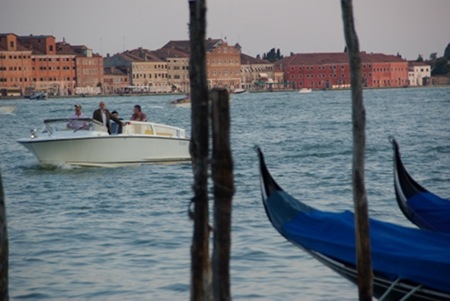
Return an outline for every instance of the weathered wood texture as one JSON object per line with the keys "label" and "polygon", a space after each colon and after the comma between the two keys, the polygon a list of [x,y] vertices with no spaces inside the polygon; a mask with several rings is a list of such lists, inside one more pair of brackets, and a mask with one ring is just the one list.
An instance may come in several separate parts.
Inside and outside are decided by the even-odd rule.
{"label": "weathered wood texture", "polygon": [[206,4],[205,0],[201,0],[193,1],[189,1],[190,21],[189,25],[190,33],[190,63],[189,70],[191,94],[191,120],[192,126],[190,150],[192,158],[192,164],[194,179],[193,189],[194,195],[192,200],[194,207],[194,211],[193,215],[194,221],[193,241],[191,247],[191,301],[204,301],[211,300],[212,296],[211,287],[211,273],[209,251],[209,231],[207,179],[208,173],[208,137],[209,133],[208,124],[208,93],[206,71],[205,33],[206,31]]}
{"label": "weathered wood texture", "polygon": [[365,165],[365,130],[366,122],[365,109],[363,103],[361,63],[358,38],[356,33],[354,24],[352,0],[341,0],[341,4],[344,28],[344,32],[349,58],[351,75],[352,107],[353,139],[353,153],[352,172],[353,196],[355,215],[355,233],[357,249],[357,260],[358,282],[359,300],[363,301],[371,301],[373,292],[372,286],[373,278],[371,260],[369,228],[368,205],[365,183],[364,173]]}
{"label": "weathered wood texture", "polygon": [[2,181],[1,172],[0,174],[0,300],[9,300],[8,287],[8,274],[9,262],[8,258],[9,258],[7,226],[6,213],[5,204],[4,191]]}
{"label": "weathered wood texture", "polygon": [[230,143],[230,121],[229,98],[228,91],[224,89],[214,89],[211,94],[212,102],[212,174],[214,198],[214,228],[213,271],[213,296],[215,301],[231,301],[230,282],[230,274],[231,226],[232,200],[234,192],[232,153]]}

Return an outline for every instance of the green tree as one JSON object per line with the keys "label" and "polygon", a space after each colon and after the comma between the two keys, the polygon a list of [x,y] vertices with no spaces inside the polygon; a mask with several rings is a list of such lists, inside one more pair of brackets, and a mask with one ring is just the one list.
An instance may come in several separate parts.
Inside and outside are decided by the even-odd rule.
{"label": "green tree", "polygon": [[432,62],[433,61],[437,59],[437,52],[433,52],[434,53],[431,53],[429,58]]}
{"label": "green tree", "polygon": [[438,75],[445,75],[450,73],[450,66],[447,59],[445,57],[437,58],[432,67],[431,75],[433,76]]}
{"label": "green tree", "polygon": [[419,54],[417,60],[416,58],[416,62],[423,62],[424,61],[422,56],[423,55]]}
{"label": "green tree", "polygon": [[445,49],[444,54],[444,58],[447,58],[445,59],[450,60],[450,42]]}

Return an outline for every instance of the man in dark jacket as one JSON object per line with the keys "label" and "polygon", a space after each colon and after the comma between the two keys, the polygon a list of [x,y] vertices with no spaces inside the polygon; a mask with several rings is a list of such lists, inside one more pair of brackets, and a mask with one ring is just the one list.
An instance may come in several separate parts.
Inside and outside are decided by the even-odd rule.
{"label": "man in dark jacket", "polygon": [[93,113],[93,119],[98,121],[106,126],[108,130],[108,133],[111,134],[110,124],[110,120],[112,120],[118,124],[119,124],[123,126],[126,125],[120,120],[114,116],[106,109],[106,104],[102,101],[100,101],[99,105],[99,109],[95,110]]}

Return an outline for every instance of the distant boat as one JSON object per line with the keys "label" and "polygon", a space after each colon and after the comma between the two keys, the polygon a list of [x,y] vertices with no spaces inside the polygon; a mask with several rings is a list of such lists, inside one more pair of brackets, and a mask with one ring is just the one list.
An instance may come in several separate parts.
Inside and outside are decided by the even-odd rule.
{"label": "distant boat", "polygon": [[442,198],[430,192],[414,180],[409,174],[405,168],[401,159],[398,142],[391,136],[390,141],[393,147],[394,167],[394,185],[397,203],[403,213],[409,220],[420,228],[435,231],[450,233],[450,200]]}
{"label": "distant boat", "polygon": [[236,89],[231,93],[235,94],[239,94],[247,92],[248,91],[242,88],[238,88]]}
{"label": "distant boat", "polygon": [[[380,300],[436,300],[450,300],[450,234],[404,227],[390,223],[370,219],[370,231],[373,273],[373,295]],[[290,242],[304,250],[316,259],[353,283],[357,283],[356,256],[354,214],[349,211],[338,213],[320,211],[296,199],[283,190],[275,181],[267,169],[262,152],[258,150],[262,199],[267,216],[275,229]]]}
{"label": "distant boat", "polygon": [[16,107],[17,106],[0,106],[0,114],[11,114],[15,111]]}
{"label": "distant boat", "polygon": [[170,104],[172,104],[176,106],[177,107],[181,107],[190,108],[191,106],[191,99],[190,94],[186,94],[186,96],[181,98],[180,98],[170,101]]}
{"label": "distant boat", "polygon": [[312,91],[312,89],[310,88],[303,88],[298,91],[300,93],[311,93]]}
{"label": "distant boat", "polygon": [[43,91],[35,91],[30,95],[28,97],[29,99],[34,100],[46,100],[47,98],[47,93]]}
{"label": "distant boat", "polygon": [[89,118],[65,119],[52,119],[44,120],[44,125],[40,132],[32,131],[30,138],[22,138],[17,141],[35,155],[41,163],[51,165],[66,164],[71,165],[108,167],[131,164],[187,161],[191,160],[189,149],[189,139],[185,137],[185,130],[177,127],[149,122],[126,121],[121,134],[109,135],[106,127],[97,121]]}
{"label": "distant boat", "polygon": [[[170,101],[170,104],[177,106],[175,107],[186,108],[191,108],[191,99],[189,94],[188,93],[185,97],[177,99]],[[233,101],[232,100],[231,96],[230,98],[229,96],[229,102]]]}

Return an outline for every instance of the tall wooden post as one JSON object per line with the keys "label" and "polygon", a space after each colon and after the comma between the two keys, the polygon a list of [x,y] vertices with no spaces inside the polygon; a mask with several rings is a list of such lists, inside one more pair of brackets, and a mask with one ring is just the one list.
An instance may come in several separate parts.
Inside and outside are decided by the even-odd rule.
{"label": "tall wooden post", "polygon": [[230,121],[229,100],[228,91],[225,89],[213,89],[211,94],[212,102],[212,165],[212,176],[214,191],[214,245],[212,265],[213,265],[213,296],[215,301],[227,301],[231,300],[230,285],[230,274],[229,270],[230,264],[231,236],[231,222],[232,198],[234,193],[233,172],[233,164],[230,143]]}
{"label": "tall wooden post", "polygon": [[8,244],[7,225],[5,205],[4,192],[2,181],[1,172],[0,174],[0,300],[9,300],[8,287],[8,268],[9,263],[8,256],[9,251]]}
{"label": "tall wooden post", "polygon": [[366,122],[362,91],[361,60],[359,50],[359,44],[354,25],[352,0],[341,0],[341,4],[344,28],[344,32],[349,58],[351,75],[352,105],[353,141],[353,153],[352,172],[353,196],[355,215],[355,235],[356,241],[358,282],[359,298],[360,301],[371,301],[373,292],[372,285],[373,279],[371,261],[370,235],[367,198],[364,179],[365,132],[365,128]]}
{"label": "tall wooden post", "polygon": [[190,150],[192,158],[192,164],[194,179],[193,189],[194,195],[192,201],[194,205],[194,211],[193,215],[194,221],[193,239],[191,249],[191,301],[204,301],[211,300],[211,274],[209,252],[209,233],[207,179],[208,171],[208,93],[206,71],[205,32],[206,34],[206,5],[205,0],[189,0],[190,20],[189,28],[190,30],[190,61],[189,72],[191,92],[191,122],[192,126]]}

